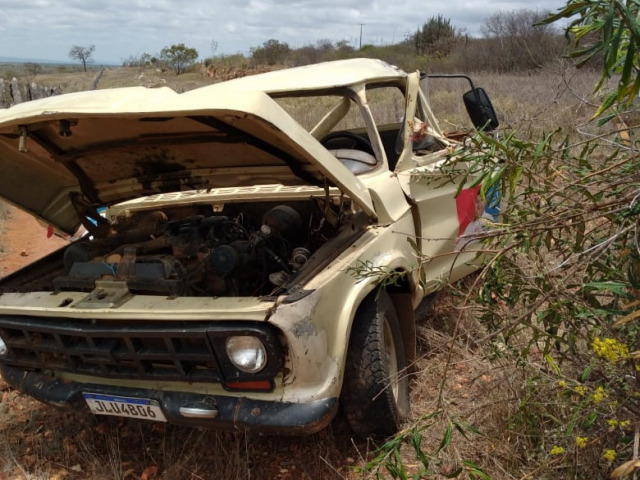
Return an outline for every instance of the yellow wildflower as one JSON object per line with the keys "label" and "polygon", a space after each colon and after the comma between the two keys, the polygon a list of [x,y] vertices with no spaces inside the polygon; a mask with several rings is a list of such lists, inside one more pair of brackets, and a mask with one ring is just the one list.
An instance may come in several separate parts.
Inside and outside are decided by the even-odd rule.
{"label": "yellow wildflower", "polygon": [[578,436],[575,440],[576,444],[579,448],[584,448],[586,447],[588,442],[588,438],[586,437],[582,437]]}
{"label": "yellow wildflower", "polygon": [[615,363],[621,360],[623,360],[630,358],[629,349],[627,345],[612,338],[604,338],[596,337],[593,341],[591,346],[594,351],[599,357],[603,358],[611,363]]}
{"label": "yellow wildflower", "polygon": [[605,449],[603,456],[608,462],[612,462],[616,458],[616,454],[615,450],[609,449]]}
{"label": "yellow wildflower", "polygon": [[606,420],[607,425],[608,423],[609,429],[611,431],[615,430],[615,428],[619,426],[619,421],[616,419],[610,419]]}
{"label": "yellow wildflower", "polygon": [[602,386],[599,386],[596,390],[592,395],[593,402],[597,404],[601,402],[604,398],[608,397],[607,393]]}
{"label": "yellow wildflower", "polygon": [[551,449],[550,454],[551,455],[560,455],[564,453],[565,451],[566,450],[562,447],[558,446],[555,446]]}
{"label": "yellow wildflower", "polygon": [[574,391],[579,394],[579,395],[584,396],[588,390],[588,387],[581,385],[577,385],[579,386],[574,387]]}
{"label": "yellow wildflower", "polygon": [[628,427],[631,423],[631,421],[629,420],[619,421],[619,425],[621,428],[625,428]]}
{"label": "yellow wildflower", "polygon": [[563,380],[559,380],[561,381],[557,381],[559,382],[557,383],[559,387],[564,387],[562,388],[566,387],[566,382]]}

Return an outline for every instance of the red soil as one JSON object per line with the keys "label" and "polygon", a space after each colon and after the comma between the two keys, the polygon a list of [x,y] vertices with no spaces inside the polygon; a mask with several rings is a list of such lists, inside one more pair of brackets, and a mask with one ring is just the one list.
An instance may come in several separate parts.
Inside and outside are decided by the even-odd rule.
{"label": "red soil", "polygon": [[0,277],[3,277],[36,260],[67,243],[68,241],[55,236],[47,238],[47,227],[39,223],[31,216],[17,208],[9,207],[9,215],[0,221]]}

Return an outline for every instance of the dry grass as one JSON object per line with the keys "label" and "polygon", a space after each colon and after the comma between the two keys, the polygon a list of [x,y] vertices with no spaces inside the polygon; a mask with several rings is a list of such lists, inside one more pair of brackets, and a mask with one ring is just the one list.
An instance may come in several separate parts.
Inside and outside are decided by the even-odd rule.
{"label": "dry grass", "polygon": [[[536,137],[560,128],[569,135],[578,135],[577,128],[586,124],[596,109],[592,93],[597,77],[595,73],[587,71],[577,71],[569,66],[556,69],[549,68],[528,74],[512,74],[504,75],[480,73],[471,75],[475,85],[484,88],[491,98],[503,129],[518,131],[522,138]],[[471,127],[464,106],[460,100],[463,93],[470,88],[465,80],[428,79],[432,107],[445,131]]]}
{"label": "dry grass", "polygon": [[346,437],[337,437],[330,428],[316,435],[300,438],[265,437],[237,432],[226,432],[108,418],[93,417],[84,412],[77,412],[67,409],[61,410],[41,404],[15,392],[7,392],[1,405],[4,411],[0,412],[0,478],[16,480],[75,479],[103,479],[132,480],[147,476],[156,480],[197,479],[273,479],[280,478],[303,479],[349,479],[348,464],[357,453]]}
{"label": "dry grass", "polygon": [[194,71],[177,76],[171,71],[161,71],[154,68],[136,68],[106,67],[103,71],[99,68],[91,69],[86,72],[71,68],[66,68],[61,71],[52,69],[36,75],[32,75],[25,71],[12,66],[0,64],[0,77],[8,83],[14,75],[22,86],[25,82],[34,82],[41,86],[54,87],[60,87],[63,93],[90,90],[98,77],[97,89],[139,86],[154,88],[165,86],[170,87],[179,93],[210,84],[213,80],[205,77],[203,67],[194,67]]}
{"label": "dry grass", "polygon": [[180,93],[203,86],[211,84],[212,80],[206,77],[203,71],[188,72],[184,74],[177,76],[171,71],[164,72],[151,68],[142,69],[140,68],[112,68],[105,70],[98,85],[99,89],[119,87],[136,86],[157,87],[166,86],[171,88]]}
{"label": "dry grass", "polygon": [[517,453],[505,423],[517,405],[517,391],[521,380],[514,366],[507,363],[494,361],[491,350],[478,347],[475,341],[485,334],[485,328],[478,322],[476,312],[464,307],[464,292],[472,283],[468,280],[461,284],[463,290],[440,294],[432,310],[422,318],[418,330],[421,346],[428,349],[418,361],[419,373],[414,384],[413,397],[414,415],[441,409],[444,413],[436,429],[431,429],[423,440],[432,452],[438,447],[447,419],[451,417],[463,419],[480,431],[481,435],[471,434],[468,439],[460,435],[454,438],[453,447],[446,452],[441,470],[450,471],[461,464],[462,459],[472,460],[490,474],[494,480],[515,478],[511,472],[517,472]]}

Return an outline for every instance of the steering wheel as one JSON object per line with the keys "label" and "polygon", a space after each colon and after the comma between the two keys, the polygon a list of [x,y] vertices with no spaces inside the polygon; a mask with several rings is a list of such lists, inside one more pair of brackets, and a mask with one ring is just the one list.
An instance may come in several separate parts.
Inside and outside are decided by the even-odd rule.
{"label": "steering wheel", "polygon": [[336,131],[325,136],[320,143],[328,149],[348,149],[361,150],[373,154],[373,149],[371,144],[367,138],[351,132],[345,131]]}

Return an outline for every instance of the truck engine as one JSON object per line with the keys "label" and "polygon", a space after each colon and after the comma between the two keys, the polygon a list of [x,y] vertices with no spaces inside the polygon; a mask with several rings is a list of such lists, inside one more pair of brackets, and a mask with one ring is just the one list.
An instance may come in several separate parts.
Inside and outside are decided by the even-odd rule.
{"label": "truck engine", "polygon": [[[178,207],[130,213],[119,216],[104,238],[84,238],[67,247],[63,255],[64,273],[53,278],[53,291],[90,291],[94,289],[96,280],[109,279],[125,281],[130,292],[176,296],[256,296],[272,294],[303,267],[313,252],[337,232],[337,221],[327,221],[327,208],[323,208],[317,200],[285,204],[253,203],[231,203],[218,210],[211,207]],[[336,220],[340,215],[330,215]]]}

